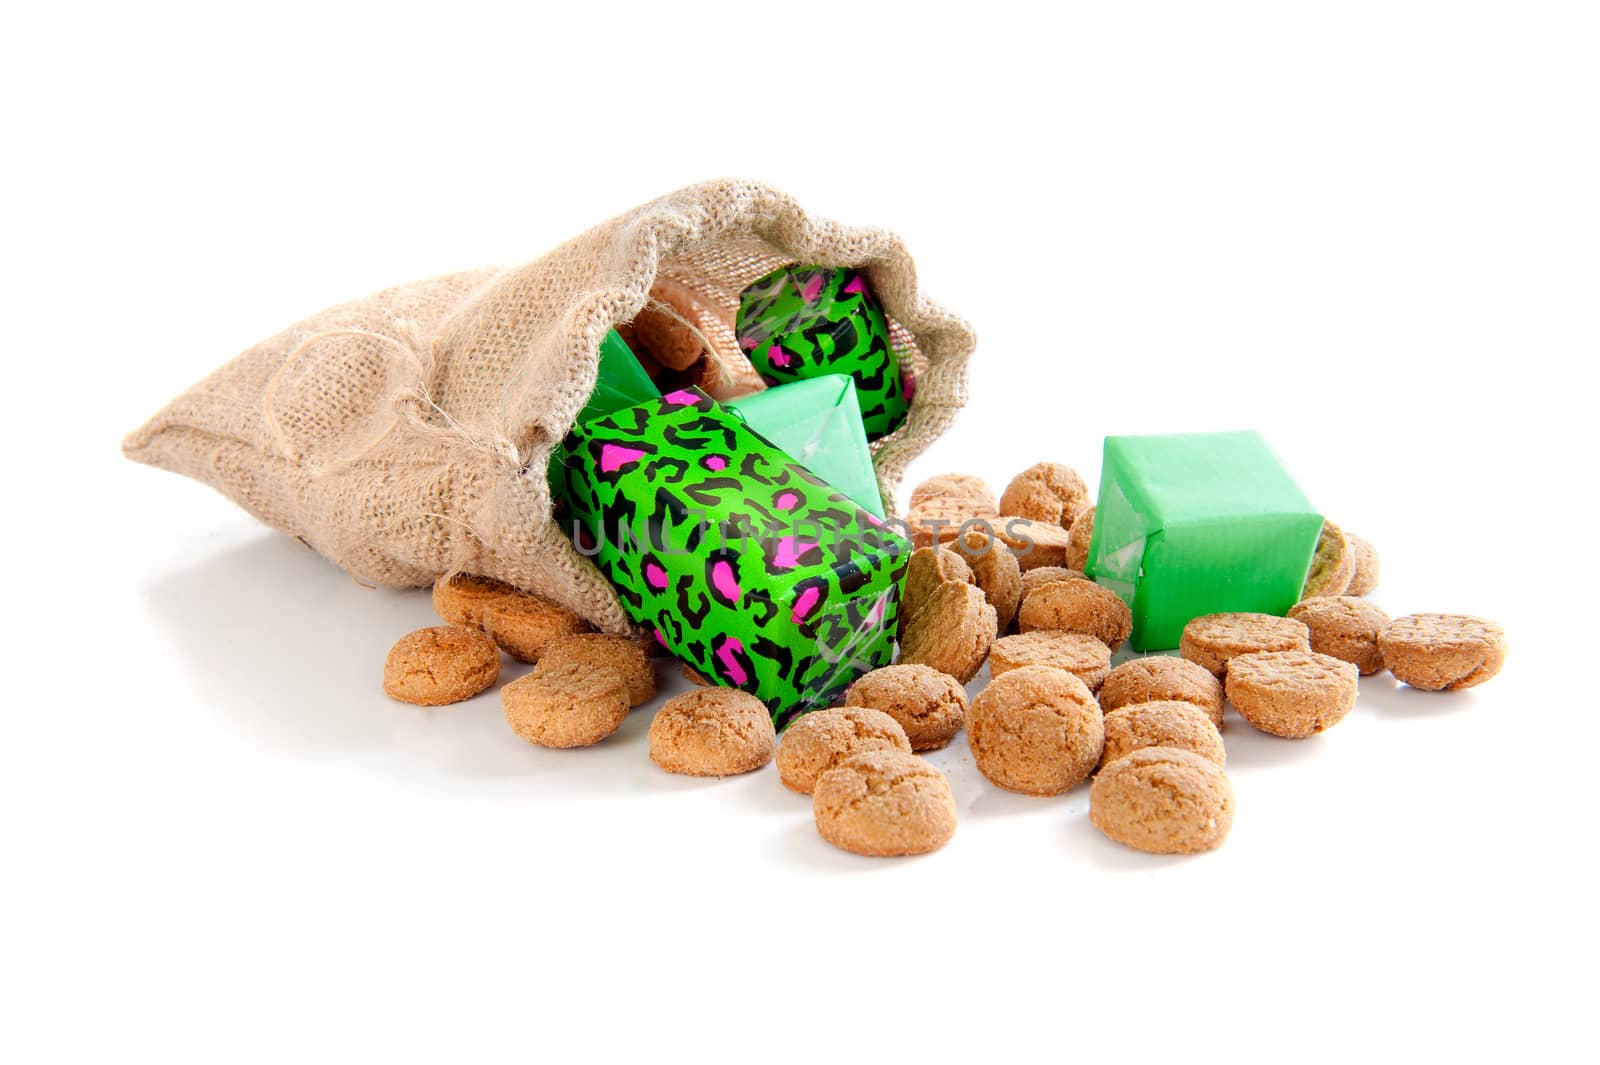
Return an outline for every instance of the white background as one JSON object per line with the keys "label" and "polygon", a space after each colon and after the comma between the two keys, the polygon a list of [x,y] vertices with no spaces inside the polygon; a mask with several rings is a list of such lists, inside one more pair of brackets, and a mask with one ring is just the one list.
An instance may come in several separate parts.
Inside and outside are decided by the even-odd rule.
{"label": "white background", "polygon": [[[1600,282],[1599,39],[1591,7],[1577,4],[921,5],[878,15],[854,5],[443,7],[417,14],[275,5],[34,6],[7,15],[0,52],[7,417],[5,537],[13,588],[4,688],[3,1056],[10,1060],[551,1060],[617,1052],[697,1059],[1232,1057],[1264,1060],[1576,1056],[1594,997],[1593,375]],[[212,366],[312,309],[416,276],[528,257],[623,209],[692,181],[725,174],[767,179],[825,215],[900,230],[928,289],[978,327],[970,408],[911,476],[961,469],[1003,482],[1039,458],[1071,462],[1094,482],[1104,434],[1253,427],[1268,434],[1319,508],[1380,546],[1386,609],[1480,612],[1506,625],[1512,652],[1503,676],[1472,692],[1431,696],[1368,679],[1355,714],[1326,736],[1297,743],[1257,735],[1231,714],[1225,731],[1239,814],[1227,845],[1206,857],[1167,860],[1117,848],[1088,826],[1086,788],[1049,801],[1001,793],[976,774],[963,738],[932,759],[948,773],[962,814],[954,842],[927,859],[872,862],[829,849],[772,769],[721,783],[668,777],[645,758],[646,709],[598,749],[541,752],[509,734],[494,693],[439,711],[387,702],[377,682],[389,643],[433,618],[425,594],[368,590],[199,485],[123,461],[119,438]]]}

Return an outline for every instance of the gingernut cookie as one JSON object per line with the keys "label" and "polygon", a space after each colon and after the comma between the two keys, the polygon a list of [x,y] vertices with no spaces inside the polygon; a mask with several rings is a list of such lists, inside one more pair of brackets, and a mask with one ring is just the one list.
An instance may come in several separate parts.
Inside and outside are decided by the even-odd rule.
{"label": "gingernut cookie", "polygon": [[1051,462],[1040,462],[1019,473],[1009,484],[1000,498],[999,508],[1002,513],[1016,516],[1069,529],[1074,521],[1090,504],[1089,490],[1081,476],[1069,466]]}
{"label": "gingernut cookie", "polygon": [[596,670],[609,670],[618,673],[624,679],[630,706],[636,706],[652,698],[656,692],[656,678],[653,666],[639,641],[626,637],[597,633],[581,633],[557,638],[546,645],[539,659],[538,671],[573,664]]}
{"label": "gingernut cookie", "polygon": [[1224,709],[1224,690],[1219,680],[1205,667],[1181,658],[1162,655],[1154,655],[1125,662],[1111,671],[1099,689],[1098,696],[1103,712],[1108,715],[1124,707],[1152,702],[1179,701],[1188,703],[1200,709],[1218,729],[1222,729]]}
{"label": "gingernut cookie", "polygon": [[1044,567],[1065,567],[1070,533],[1061,527],[1014,516],[1003,515],[994,519],[990,523],[996,536],[1010,547],[1024,573]]}
{"label": "gingernut cookie", "polygon": [[1240,655],[1271,650],[1309,649],[1309,629],[1299,620],[1258,613],[1239,612],[1203,615],[1188,622],[1181,635],[1179,649],[1181,657],[1204,667],[1220,680],[1225,676],[1230,658]]}
{"label": "gingernut cookie", "polygon": [[997,515],[994,493],[981,478],[964,474],[942,474],[929,479],[918,485],[911,494],[906,521],[915,547],[924,547],[949,541],[959,535],[962,525],[970,521],[992,521]]}
{"label": "gingernut cookie", "polygon": [[992,512],[996,510],[996,501],[993,491],[980,476],[958,473],[947,473],[933,476],[920,483],[912,490],[909,501],[909,509],[914,510],[927,503],[954,500],[971,503],[978,508]]}
{"label": "gingernut cookie", "polygon": [[681,672],[684,678],[694,685],[701,686],[710,686],[712,682],[707,679],[691,666],[687,663],[681,663]]}
{"label": "gingernut cookie", "polygon": [[1087,687],[1072,673],[1046,666],[1024,666],[1001,675],[973,699],[968,722],[968,740],[979,769],[989,781],[1005,789],[1038,796],[1058,795],[1088,777],[1100,760],[1104,738],[1101,711]]}
{"label": "gingernut cookie", "polygon": [[480,630],[463,626],[448,625],[421,629],[408,634],[394,644],[385,660],[383,690],[391,697],[404,702],[425,706],[445,705],[465,700],[490,687],[499,676],[500,652]]}
{"label": "gingernut cookie", "polygon": [[1265,651],[1237,656],[1229,662],[1225,685],[1226,697],[1246,721],[1260,731],[1287,738],[1303,738],[1324,731],[1341,721],[1353,708],[1357,700],[1359,672],[1354,664],[1304,649]]}
{"label": "gingernut cookie", "polygon": [[1379,637],[1379,646],[1385,663],[1397,679],[1414,688],[1431,691],[1472,687],[1494,677],[1502,668],[1507,650],[1505,634],[1500,626],[1482,618],[1460,615],[1431,613],[1410,615],[1397,619],[1383,630]]}
{"label": "gingernut cookie", "polygon": [[952,542],[952,548],[967,564],[977,584],[996,613],[998,632],[1008,629],[1016,614],[1021,591],[1020,569],[1016,557],[1004,542],[980,529],[972,529]]}
{"label": "gingernut cookie", "polygon": [[1115,593],[1089,580],[1070,580],[1063,582],[1048,582],[1030,594],[1019,613],[1019,630],[1025,633],[1043,629],[1085,633],[1102,641],[1114,653],[1130,635],[1132,624],[1131,609]]}
{"label": "gingernut cookie", "polygon": [[1371,675],[1384,669],[1383,657],[1378,645],[1378,636],[1391,620],[1383,610],[1363,599],[1348,595],[1315,597],[1301,601],[1289,610],[1288,617],[1305,623],[1309,630],[1310,647],[1313,651],[1355,664],[1362,675]]}
{"label": "gingernut cookie", "polygon": [[913,751],[920,752],[944,747],[963,725],[968,709],[965,691],[956,677],[925,665],[901,663],[872,671],[857,679],[846,691],[845,707],[866,707],[881,711],[895,720],[905,732]]}
{"label": "gingernut cookie", "polygon": [[901,620],[900,641],[900,663],[920,664],[948,674],[964,684],[978,672],[998,631],[997,613],[979,588],[964,583],[946,582],[935,589],[921,608]]}
{"label": "gingernut cookie", "polygon": [[1235,801],[1232,786],[1221,767],[1190,751],[1163,747],[1145,747],[1109,764],[1096,777],[1090,792],[1090,820],[1108,838],[1138,850],[1161,854],[1189,854],[1214,849],[1224,841],[1232,825]]}
{"label": "gingernut cookie", "polygon": [[1022,572],[1020,580],[1019,609],[1021,601],[1026,599],[1033,592],[1046,583],[1088,578],[1083,572],[1060,566],[1041,566]]}
{"label": "gingernut cookie", "polygon": [[502,598],[521,594],[511,586],[488,577],[459,573],[435,582],[432,598],[435,611],[447,623],[474,628],[481,627],[482,614],[486,605]]}
{"label": "gingernut cookie", "polygon": [[1356,558],[1343,531],[1335,523],[1325,521],[1300,598],[1340,595],[1345,593],[1356,571]]}
{"label": "gingernut cookie", "polygon": [[895,750],[912,754],[911,744],[902,726],[887,713],[865,706],[846,706],[816,710],[797,718],[783,733],[776,759],[781,782],[789,789],[811,795],[820,776],[854,755],[873,750]]}
{"label": "gingernut cookie", "polygon": [[1109,673],[1111,653],[1108,647],[1097,638],[1088,634],[1047,630],[1039,630],[1005,637],[995,641],[988,657],[991,679],[1023,666],[1042,665],[1065,670],[1077,676],[1092,692],[1100,687]]}
{"label": "gingernut cookie", "polygon": [[1190,703],[1178,701],[1158,701],[1127,706],[1104,717],[1105,743],[1100,764],[1102,768],[1138,749],[1149,747],[1165,747],[1191,751],[1221,767],[1225,767],[1225,752],[1220,732],[1205,712]]}
{"label": "gingernut cookie", "polygon": [[1070,527],[1066,552],[1066,567],[1083,571],[1087,565],[1094,527],[1095,507],[1088,507]]}
{"label": "gingernut cookie", "polygon": [[591,626],[579,616],[555,603],[538,596],[516,593],[486,602],[482,611],[482,626],[497,645],[508,654],[524,662],[537,663],[545,646],[559,637],[590,631]]}
{"label": "gingernut cookie", "polygon": [[925,760],[899,750],[875,750],[855,754],[821,775],[813,791],[813,809],[816,826],[823,839],[844,850],[866,856],[897,856],[921,854],[937,850],[952,838],[956,828],[956,807],[946,777]]}
{"label": "gingernut cookie", "polygon": [[537,670],[501,688],[504,714],[514,733],[536,746],[563,749],[593,745],[616,732],[626,718],[629,708],[629,680],[621,669],[568,660],[557,665],[543,660]]}
{"label": "gingernut cookie", "polygon": [[919,610],[928,600],[939,585],[948,582],[975,584],[976,580],[970,568],[960,554],[946,547],[936,546],[915,549],[908,561],[901,601],[901,615],[908,616]]}
{"label": "gingernut cookie", "polygon": [[1380,564],[1378,554],[1371,543],[1353,534],[1345,533],[1346,538],[1354,556],[1355,562],[1354,571],[1345,594],[1353,596],[1365,596],[1377,587],[1380,573]]}
{"label": "gingernut cookie", "polygon": [[755,771],[771,761],[776,744],[775,730],[767,707],[753,695],[735,688],[709,687],[684,692],[666,701],[653,719],[648,734],[649,756],[654,763],[668,772],[692,776],[729,776]]}

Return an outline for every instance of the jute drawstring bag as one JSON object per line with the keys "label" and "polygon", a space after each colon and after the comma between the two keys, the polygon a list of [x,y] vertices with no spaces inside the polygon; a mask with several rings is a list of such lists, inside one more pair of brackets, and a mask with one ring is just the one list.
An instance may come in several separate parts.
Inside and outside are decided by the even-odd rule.
{"label": "jute drawstring bag", "polygon": [[966,397],[967,363],[976,341],[968,324],[919,295],[912,258],[897,238],[881,229],[848,227],[809,215],[783,193],[750,181],[720,180],[688,187],[605,222],[525,265],[452,274],[395,288],[320,312],[242,353],[176,399],[123,443],[128,457],[206,482],[273,527],[295,536],[367,584],[422,587],[453,572],[479,573],[553,599],[608,631],[629,632],[630,623],[605,577],[577,551],[554,519],[546,474],[549,451],[565,434],[595,384],[598,346],[607,329],[647,309],[665,310],[701,336],[719,365],[715,382],[727,393],[761,387],[733,337],[738,295],[747,284],[788,262],[861,268],[891,318],[892,342],[918,377],[907,424],[874,445],[874,463],[885,499],[890,501],[906,466],[947,428]]}

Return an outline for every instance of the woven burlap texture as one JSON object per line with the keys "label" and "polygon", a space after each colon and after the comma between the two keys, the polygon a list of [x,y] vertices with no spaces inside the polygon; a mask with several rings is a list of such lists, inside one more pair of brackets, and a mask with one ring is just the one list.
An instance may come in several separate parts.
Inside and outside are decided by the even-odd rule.
{"label": "woven burlap texture", "polygon": [[626,632],[631,626],[606,578],[577,551],[553,518],[546,473],[549,450],[562,439],[595,384],[598,344],[609,326],[631,320],[653,296],[681,308],[722,362],[727,382],[748,382],[751,374],[731,331],[739,290],[785,262],[861,268],[892,319],[893,342],[919,375],[907,425],[874,445],[874,460],[885,499],[890,500],[907,465],[947,428],[966,398],[967,364],[976,340],[968,324],[919,295],[912,258],[898,238],[881,229],[845,226],[809,215],[786,195],[754,182],[721,180],[691,186],[630,211],[521,266],[455,274],[406,285],[320,312],[237,356],[180,396],[123,443],[129,458],[202,480],[268,524],[298,538],[367,584],[423,587],[452,572],[480,573],[561,602],[607,631]]}

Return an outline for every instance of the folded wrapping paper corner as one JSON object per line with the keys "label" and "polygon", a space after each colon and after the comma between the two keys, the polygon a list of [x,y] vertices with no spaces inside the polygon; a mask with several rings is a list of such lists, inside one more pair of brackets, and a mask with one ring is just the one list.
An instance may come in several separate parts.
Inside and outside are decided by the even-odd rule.
{"label": "folded wrapping paper corner", "polygon": [[878,518],[886,516],[868,444],[854,381],[846,375],[836,374],[792,382],[724,402],[724,406],[740,415],[753,430]]}
{"label": "folded wrapping paper corner", "polygon": [[1188,621],[1205,613],[1247,611],[1282,614],[1298,600],[1323,521],[1259,433],[1241,432],[1105,438],[1101,483],[1088,562],[1088,573],[1130,603],[1134,624],[1130,642],[1137,651],[1175,648]]}
{"label": "folded wrapping paper corner", "polygon": [[753,692],[767,704],[780,728],[799,713],[832,703],[857,676],[890,662],[899,606],[899,588],[911,545],[844,495],[754,433],[741,419],[698,390],[688,388],[576,425],[563,444],[558,490],[569,506],[577,546],[609,577],[630,617],[653,630],[658,641],[709,679]]}

